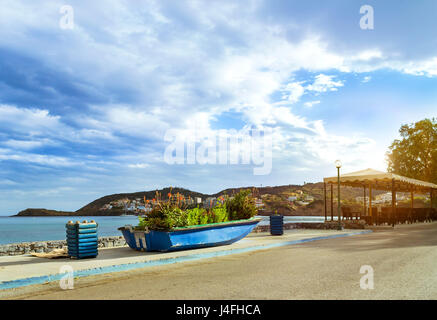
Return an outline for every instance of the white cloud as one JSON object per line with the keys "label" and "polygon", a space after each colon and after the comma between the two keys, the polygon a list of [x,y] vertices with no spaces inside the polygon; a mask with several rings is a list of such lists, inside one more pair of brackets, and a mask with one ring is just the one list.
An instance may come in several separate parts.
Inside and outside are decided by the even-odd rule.
{"label": "white cloud", "polygon": [[317,101],[309,101],[304,103],[304,106],[308,108],[312,108],[315,105],[320,104],[321,101],[319,100],[315,100]]}
{"label": "white cloud", "polygon": [[41,165],[46,165],[56,167],[66,167],[83,165],[84,163],[79,161],[75,161],[69,158],[51,155],[46,155],[31,153],[20,152],[16,150],[4,149],[0,149],[0,161],[6,161],[10,160],[27,163],[31,163]]}
{"label": "white cloud", "polygon": [[133,164],[129,164],[128,166],[129,168],[142,169],[150,167],[150,164],[146,163],[137,163]]}
{"label": "white cloud", "polygon": [[26,150],[28,150],[40,147],[57,145],[58,143],[50,139],[44,138],[40,139],[30,140],[22,140],[10,139],[2,143],[4,145],[10,148]]}
{"label": "white cloud", "polygon": [[385,161],[382,153],[382,158],[375,157],[376,153],[380,153],[379,147],[374,140],[358,135],[352,135],[348,137],[327,133],[321,123],[314,124],[320,131],[316,134],[311,135],[297,132],[289,133],[282,131],[279,145],[282,159],[295,159],[299,162],[299,166],[310,167],[321,167],[327,165],[333,167],[334,160],[341,159],[345,167],[349,168],[350,171],[362,169],[365,165],[381,168],[381,164]]}
{"label": "white cloud", "polygon": [[372,78],[371,76],[365,76],[362,80],[362,81],[360,82],[365,83],[369,82]]}
{"label": "white cloud", "polygon": [[373,59],[381,59],[384,57],[383,56],[382,52],[378,49],[368,49],[370,50],[365,50],[357,53],[349,58],[348,59],[348,60],[353,61],[369,61]]}
{"label": "white cloud", "polygon": [[37,134],[44,134],[50,131],[52,132],[58,130],[62,125],[59,120],[61,120],[59,116],[50,115],[48,110],[33,108],[34,109],[26,108],[20,108],[10,105],[0,104],[0,126],[4,128],[8,128],[13,131],[18,130],[26,131],[30,134],[36,135]]}
{"label": "white cloud", "polygon": [[342,87],[345,83],[342,81],[334,81],[335,76],[322,74],[320,74],[315,77],[315,81],[311,84],[306,87],[306,90],[313,91],[317,92],[318,93],[330,91],[337,91],[338,87]]}
{"label": "white cloud", "polygon": [[302,96],[305,92],[305,88],[301,85],[305,82],[291,82],[293,83],[288,83],[283,90],[284,93],[283,98],[288,100],[288,102],[293,103],[291,104],[298,102]]}
{"label": "white cloud", "polygon": [[[301,97],[309,92],[315,92],[317,95],[324,92],[337,91],[339,87],[344,86],[344,82],[340,80],[334,82],[335,76],[331,75],[319,74],[315,78],[312,84],[304,85],[307,81],[291,82],[287,84],[281,89],[282,95],[283,100],[273,105],[293,104],[299,101]],[[309,108],[316,104],[320,104],[320,100],[309,102],[304,103],[305,106]]]}
{"label": "white cloud", "polygon": [[434,57],[429,59],[420,61],[412,61],[408,63],[398,67],[399,68],[405,73],[420,76],[426,76],[428,77],[437,76],[437,57]]}

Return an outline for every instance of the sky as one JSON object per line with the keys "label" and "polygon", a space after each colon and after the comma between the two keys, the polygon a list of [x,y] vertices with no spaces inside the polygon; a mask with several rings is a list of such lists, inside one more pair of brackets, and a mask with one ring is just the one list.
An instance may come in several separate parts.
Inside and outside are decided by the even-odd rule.
{"label": "sky", "polygon": [[[290,0],[214,1],[76,1],[69,3],[57,1],[0,1],[0,215],[10,215],[26,208],[45,208],[61,210],[76,210],[97,198],[108,194],[149,190],[171,186],[182,187],[205,193],[214,193],[226,188],[245,186],[269,186],[322,181],[323,177],[336,175],[334,160],[342,160],[342,173],[369,168],[386,171],[385,153],[402,125],[437,115],[437,2],[432,0],[410,1],[395,0],[375,1],[294,1]],[[170,131],[180,137],[196,137],[196,149],[208,138],[223,133],[228,137],[258,129],[271,139],[271,170],[261,175],[254,174],[255,161],[234,163],[171,163],[164,158],[171,143],[166,137]],[[365,4],[374,10],[359,11]],[[254,149],[241,149],[248,154]]]}

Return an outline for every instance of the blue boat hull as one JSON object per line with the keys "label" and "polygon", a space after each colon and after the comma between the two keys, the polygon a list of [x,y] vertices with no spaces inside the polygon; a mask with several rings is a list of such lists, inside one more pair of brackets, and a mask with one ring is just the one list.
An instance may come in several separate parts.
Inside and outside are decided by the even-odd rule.
{"label": "blue boat hull", "polygon": [[157,231],[152,230],[148,232],[135,230],[131,227],[127,226],[120,228],[126,241],[130,248],[141,251],[159,251],[163,252],[199,248],[225,245],[233,243],[247,236],[262,219],[248,219],[248,220],[214,224],[210,225],[194,227],[181,228],[171,232]]}

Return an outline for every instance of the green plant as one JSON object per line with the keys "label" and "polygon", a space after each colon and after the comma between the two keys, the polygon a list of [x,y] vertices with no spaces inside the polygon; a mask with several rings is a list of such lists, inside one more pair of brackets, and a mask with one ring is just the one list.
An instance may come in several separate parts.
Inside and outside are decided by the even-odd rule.
{"label": "green plant", "polygon": [[238,193],[232,198],[228,198],[225,203],[229,216],[229,220],[249,219],[254,216],[257,212],[257,208],[255,204],[255,200],[252,196],[251,190],[247,189],[246,190],[242,190]]}
{"label": "green plant", "polygon": [[207,224],[209,221],[209,215],[207,211],[205,211],[201,213],[199,217],[199,223],[200,225]]}
{"label": "green plant", "polygon": [[187,225],[187,212],[178,207],[177,205],[169,201],[167,202],[161,202],[156,205],[149,214],[144,217],[139,217],[139,223],[138,227],[142,229],[149,228],[155,230],[170,230],[176,227],[182,227]]}
{"label": "green plant", "polygon": [[229,220],[228,213],[226,208],[226,204],[224,203],[225,204],[220,204],[213,208],[212,209],[213,222],[216,223],[225,222]]}
{"label": "green plant", "polygon": [[187,226],[202,224],[205,218],[201,218],[206,215],[206,210],[202,208],[197,207],[195,208],[186,210],[187,224]]}
{"label": "green plant", "polygon": [[209,210],[197,207],[190,209],[184,209],[180,207],[182,202],[178,198],[171,200],[173,196],[169,192],[169,200],[164,202],[157,202],[150,213],[143,217],[139,217],[139,224],[136,228],[143,230],[147,228],[152,230],[169,231],[175,228],[196,225],[225,222],[232,220],[247,219],[253,217],[257,212],[254,199],[251,194],[250,190],[242,190],[232,198],[227,198],[223,203],[221,202]]}
{"label": "green plant", "polygon": [[196,207],[197,208],[189,209],[185,212],[187,212],[186,216],[187,218],[187,225],[189,226],[198,224],[199,216],[201,212],[203,209]]}

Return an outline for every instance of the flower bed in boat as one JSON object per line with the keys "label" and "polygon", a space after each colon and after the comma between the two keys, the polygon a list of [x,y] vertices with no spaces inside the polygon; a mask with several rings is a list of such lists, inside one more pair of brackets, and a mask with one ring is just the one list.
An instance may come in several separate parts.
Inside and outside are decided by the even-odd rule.
{"label": "flower bed in boat", "polygon": [[237,241],[244,237],[261,221],[252,217],[258,213],[251,190],[242,190],[232,197],[220,197],[215,205],[211,203],[209,208],[184,208],[184,199],[178,194],[174,196],[169,192],[167,201],[157,201],[150,213],[141,218],[137,227],[128,226],[120,228],[129,246],[135,250],[164,251],[185,249],[227,244]]}
{"label": "flower bed in boat", "polygon": [[251,218],[248,219],[226,222],[192,226],[176,228],[171,231],[162,231],[150,230],[146,231],[138,230],[128,226],[120,228],[128,244],[132,249],[148,251],[170,251],[199,248],[214,246],[224,245],[233,243],[243,238],[252,231],[261,220],[260,218]]}

